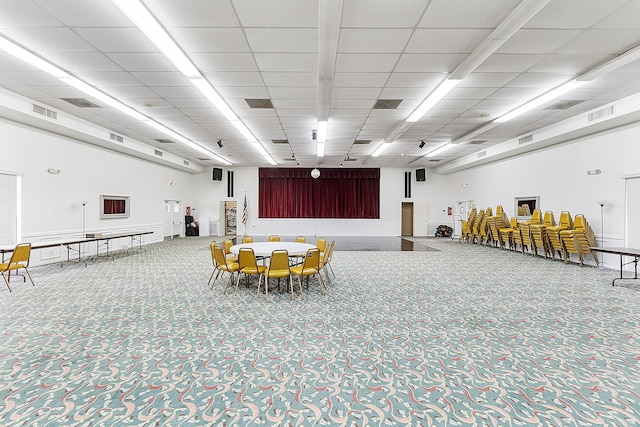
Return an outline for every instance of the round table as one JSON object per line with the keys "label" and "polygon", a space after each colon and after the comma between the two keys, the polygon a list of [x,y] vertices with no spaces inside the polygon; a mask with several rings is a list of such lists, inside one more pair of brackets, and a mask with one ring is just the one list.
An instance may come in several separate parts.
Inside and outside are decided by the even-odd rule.
{"label": "round table", "polygon": [[252,248],[256,257],[270,257],[273,251],[282,249],[288,251],[289,256],[304,256],[308,250],[316,247],[315,245],[306,243],[281,241],[279,242],[257,242],[238,244],[231,247],[230,251],[237,256],[241,248]]}

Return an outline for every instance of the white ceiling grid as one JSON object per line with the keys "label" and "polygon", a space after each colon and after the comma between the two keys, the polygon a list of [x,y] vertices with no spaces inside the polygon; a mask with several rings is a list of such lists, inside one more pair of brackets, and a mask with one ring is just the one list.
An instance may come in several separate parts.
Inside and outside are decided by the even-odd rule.
{"label": "white ceiling grid", "polygon": [[[465,0],[406,0],[400,3],[386,0],[343,0],[330,102],[329,125],[325,157],[318,160],[312,133],[318,118],[318,29],[320,0],[143,0],[144,4],[281,167],[339,166],[348,155],[353,160],[344,167],[399,167],[436,166],[612,102],[640,91],[639,65],[637,60],[502,125],[487,126],[496,118],[534,98],[640,45],[640,2],[632,0],[598,2],[578,0],[552,0],[474,69],[428,113],[413,125],[404,125],[406,117],[449,75],[466,60],[521,3],[510,0],[473,1]],[[0,33],[24,47],[129,106],[239,166],[268,166],[267,162],[111,1],[71,0],[4,0],[0,12]],[[93,99],[82,92],[0,50],[0,86],[21,95],[200,164],[217,165],[213,159],[202,160],[203,154],[183,144],[162,144],[156,141],[168,136]],[[458,144],[432,161],[422,156],[448,141],[465,142],[464,137],[485,125],[487,129],[472,137],[483,144]],[[380,157],[371,157],[373,151],[400,127],[404,130]],[[244,99],[271,99],[274,109],[251,109]],[[102,108],[79,108],[60,98],[86,98]],[[378,99],[402,99],[397,109],[372,109]],[[548,110],[549,105],[566,101],[582,101],[564,110]],[[289,140],[288,144],[273,144],[272,140]],[[371,140],[363,144],[353,144],[357,140]]]}

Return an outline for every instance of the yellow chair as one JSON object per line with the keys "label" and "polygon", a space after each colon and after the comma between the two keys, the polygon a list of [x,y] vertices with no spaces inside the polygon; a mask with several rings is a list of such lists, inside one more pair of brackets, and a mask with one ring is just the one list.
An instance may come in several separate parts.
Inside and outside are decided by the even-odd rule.
{"label": "yellow chair", "polygon": [[472,238],[472,229],[477,213],[475,206],[469,214],[467,221],[462,221],[461,226],[461,234],[460,238],[465,241],[470,241]]}
{"label": "yellow chair", "polygon": [[305,243],[306,242],[306,238],[303,236],[298,236],[295,238],[295,242],[301,243]]}
{"label": "yellow chair", "polygon": [[239,271],[239,265],[237,262],[228,260],[225,255],[223,249],[214,242],[210,244],[214,265],[214,270],[212,273],[208,283],[209,284],[215,273],[215,277],[210,286],[212,290],[215,283],[218,278],[222,278],[225,272],[230,274],[230,276],[223,292],[226,293],[228,287],[231,283],[235,272]]}
{"label": "yellow chair", "polygon": [[294,298],[293,285],[289,268],[289,256],[287,250],[274,250],[271,255],[269,265],[264,272],[264,274],[259,279],[257,295],[259,296],[261,285],[261,280],[264,276],[266,300],[268,303],[269,282],[269,278],[287,278],[293,301]]}
{"label": "yellow chair", "polygon": [[524,255],[524,249],[528,248],[533,256],[538,252],[535,247],[535,243],[531,236],[531,232],[530,227],[535,224],[540,224],[542,220],[542,215],[540,209],[535,209],[532,215],[530,220],[521,222],[520,227],[522,243],[522,252]]}
{"label": "yellow chair", "polygon": [[253,243],[254,240],[253,239],[251,236],[244,235],[242,238],[242,243]]}
{"label": "yellow chair", "polygon": [[[30,260],[31,244],[27,243],[22,244],[18,244],[14,249],[9,262],[3,263],[0,264],[0,271],[10,292],[13,292],[10,286],[11,276],[11,271],[22,269],[24,269],[34,287],[35,285],[27,268]],[[4,275],[6,271],[7,276]],[[26,278],[24,280],[26,283]]]}
{"label": "yellow chair", "polygon": [[476,216],[472,226],[471,243],[480,243],[481,239],[481,236],[480,229],[484,219],[485,213],[484,209],[480,209],[480,210]]}
{"label": "yellow chair", "polygon": [[[238,258],[239,272],[245,275],[247,286],[249,283],[249,275],[258,275],[259,279],[258,283],[260,283],[261,276],[262,276],[267,268],[266,266],[257,264],[257,260],[254,252],[252,248],[240,248]],[[240,275],[239,273],[236,282],[235,294],[237,292],[240,279]]]}
{"label": "yellow chair", "polygon": [[[515,248],[514,235],[518,227],[517,217],[512,217],[508,227],[500,228],[499,232],[502,243],[501,245],[503,249],[507,244],[510,251]],[[519,241],[521,242],[521,238]]]}
{"label": "yellow chair", "polygon": [[326,238],[318,238],[316,244],[316,246],[322,254],[325,251],[326,247]]}
{"label": "yellow chair", "polygon": [[325,272],[327,279],[327,283],[331,284],[331,279],[329,275],[329,271],[330,269],[332,274],[335,278],[335,273],[334,273],[330,264],[331,262],[335,245],[335,240],[332,240],[327,247],[325,252],[322,254],[320,263],[321,271]]}
{"label": "yellow chair", "polygon": [[554,226],[550,226],[546,228],[547,236],[550,248],[550,252],[553,259],[555,259],[555,253],[557,252],[561,259],[566,259],[567,255],[559,233],[564,230],[569,230],[574,228],[572,217],[568,211],[562,211],[560,215],[558,225]]}
{"label": "yellow chair", "polygon": [[224,245],[223,250],[224,248],[224,253],[227,260],[233,262],[237,262],[237,256],[233,255],[230,250],[230,249],[233,245],[233,241],[230,239],[225,239],[223,243]]}
{"label": "yellow chair", "polygon": [[591,254],[597,266],[600,264],[596,253],[591,251],[590,246],[596,246],[596,237],[583,214],[577,214],[574,219],[574,227],[570,230],[563,230],[559,232],[564,248],[564,263],[568,262],[571,253],[577,254],[581,267],[584,263],[584,254]]}
{"label": "yellow chair", "polygon": [[321,266],[320,265],[320,250],[317,248],[313,248],[308,250],[301,265],[290,268],[291,274],[298,277],[299,287],[302,298],[304,298],[304,294],[302,288],[302,277],[306,277],[307,281],[311,276],[317,275],[321,292],[324,296],[324,286],[321,274],[319,274]]}
{"label": "yellow chair", "polygon": [[555,226],[556,224],[552,211],[545,211],[543,222],[540,224],[530,224],[530,232],[533,243],[532,247],[534,256],[537,256],[537,250],[542,248],[545,258],[552,253],[546,231],[547,227]]}
{"label": "yellow chair", "polygon": [[279,242],[281,241],[279,236],[277,235],[270,235],[268,239],[269,242]]}

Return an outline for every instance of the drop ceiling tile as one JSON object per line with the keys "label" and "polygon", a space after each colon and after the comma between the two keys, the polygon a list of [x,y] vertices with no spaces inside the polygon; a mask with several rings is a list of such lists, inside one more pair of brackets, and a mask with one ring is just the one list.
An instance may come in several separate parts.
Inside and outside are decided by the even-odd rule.
{"label": "drop ceiling tile", "polygon": [[69,87],[64,83],[63,83],[58,79],[42,71],[3,71],[4,76],[22,84],[30,85],[38,87],[51,87],[56,86]]}
{"label": "drop ceiling tile", "polygon": [[537,54],[493,54],[475,69],[476,72],[522,72],[527,71],[535,65],[545,59],[547,55]]}
{"label": "drop ceiling tile", "polygon": [[467,0],[431,0],[428,7],[419,24],[419,27],[428,28],[495,28],[516,6],[512,0],[495,0],[488,2],[471,2]]}
{"label": "drop ceiling tile", "polygon": [[148,99],[157,98],[158,94],[149,88],[140,86],[135,86],[133,87],[113,87],[109,89],[109,94],[117,99],[124,99],[128,98],[135,99]]}
{"label": "drop ceiling tile", "polygon": [[361,88],[370,88],[368,87],[381,88],[384,86],[390,75],[390,73],[363,73],[334,73],[334,87]]}
{"label": "drop ceiling tile", "polygon": [[34,2],[20,1],[7,1],[2,3],[2,12],[0,15],[0,27],[5,27],[18,26],[16,27],[60,26],[61,22],[47,11]]}
{"label": "drop ceiling tile", "polygon": [[248,53],[198,53],[196,52],[189,55],[194,64],[203,73],[221,71],[258,71],[255,61],[252,55]]}
{"label": "drop ceiling tile", "polygon": [[[211,103],[206,99],[202,98],[198,99],[194,98],[188,98],[184,99],[176,98],[171,99],[171,103],[174,107],[179,108],[184,110],[189,109],[202,109],[202,111],[211,110],[215,110]],[[154,103],[152,99],[150,102]]]}
{"label": "drop ceiling tile", "polygon": [[245,33],[252,52],[271,53],[283,52],[292,53],[317,53],[318,49],[318,42],[317,29],[313,28],[245,28]]}
{"label": "drop ceiling tile", "polygon": [[297,108],[303,108],[307,109],[317,107],[317,102],[314,98],[300,99],[290,99],[282,98],[284,99],[273,98],[273,104],[276,109]]}
{"label": "drop ceiling tile", "polygon": [[525,28],[588,28],[596,24],[604,17],[614,12],[627,2],[625,0],[609,0],[605,2],[590,2],[588,7],[585,7],[585,3],[580,0],[563,0],[561,1],[551,1],[524,25]]}
{"label": "drop ceiling tile", "polygon": [[238,98],[245,102],[244,99],[264,99],[269,98],[269,94],[265,87],[249,86],[245,87],[239,86],[241,87],[221,87],[217,88],[218,93],[225,99]]}
{"label": "drop ceiling tile", "polygon": [[403,0],[401,8],[396,3],[383,0],[351,0],[343,3],[343,8],[341,25],[344,27],[395,28],[412,28],[416,26],[426,7],[427,3],[421,0]]}
{"label": "drop ceiling tile", "polygon": [[558,53],[581,54],[585,53],[592,54],[620,54],[640,44],[640,35],[638,29],[626,29],[622,30],[605,29],[601,30],[590,30],[584,32],[558,49]]}
{"label": "drop ceiling tile", "polygon": [[358,29],[349,28],[340,30],[338,49],[338,53],[400,53],[404,50],[408,41],[412,34],[413,30],[409,29]]}
{"label": "drop ceiling tile", "polygon": [[157,94],[162,97],[167,99],[178,98],[202,98],[203,96],[199,91],[199,90],[192,86],[173,87],[169,86],[156,86],[150,88]]}
{"label": "drop ceiling tile", "polygon": [[331,107],[332,111],[335,109],[353,109],[351,108],[360,109],[372,109],[376,101],[375,99],[364,100],[342,99],[333,99],[331,103]]}
{"label": "drop ceiling tile", "polygon": [[317,86],[318,82],[318,76],[317,72],[262,72],[261,75],[266,85],[271,86]]}
{"label": "drop ceiling tile", "polygon": [[52,52],[47,54],[48,60],[52,62],[61,68],[72,73],[98,71],[106,72],[123,71],[123,68],[119,66],[106,55],[96,52]]}
{"label": "drop ceiling tile", "polygon": [[7,27],[1,29],[2,33],[8,36],[16,42],[29,49],[40,54],[46,59],[49,52],[95,52],[95,48],[85,41],[69,28],[61,27]]}
{"label": "drop ceiling tile", "polygon": [[213,2],[209,0],[168,1],[164,0],[145,0],[144,3],[154,16],[162,22],[168,27],[221,27],[238,26],[238,24],[232,4],[230,0],[217,0]]}
{"label": "drop ceiling tile", "polygon": [[125,52],[123,53],[108,53],[105,55],[122,68],[131,72],[140,71],[148,71],[161,72],[176,71],[175,67],[165,56],[160,53],[151,53],[147,52],[135,53]]}
{"label": "drop ceiling tile", "polygon": [[432,53],[426,54],[412,54],[404,53],[400,58],[394,71],[399,72],[426,72],[449,73],[453,71],[463,62],[467,55],[461,54],[438,54]]}
{"label": "drop ceiling tile", "polygon": [[191,87],[192,83],[180,72],[175,71],[173,72],[134,72],[130,74],[144,85],[151,86],[186,86]]}
{"label": "drop ceiling tile", "polygon": [[628,1],[618,9],[601,20],[594,26],[595,28],[608,29],[620,29],[624,28],[629,29],[637,29],[638,23],[638,17],[640,17],[640,2],[636,1]]}
{"label": "drop ceiling tile", "polygon": [[521,29],[512,36],[501,46],[497,49],[496,53],[524,54],[539,53],[543,54],[555,51],[562,47],[581,34],[582,30],[572,29],[551,29],[545,28],[543,29]]}
{"label": "drop ceiling tile", "polygon": [[134,52],[138,53],[149,52],[157,52],[158,50],[143,34],[138,28],[113,27],[113,28],[88,27],[86,28],[76,28],[75,32],[94,47],[104,52]]}
{"label": "drop ceiling tile", "polygon": [[264,86],[260,73],[256,72],[208,72],[203,75],[214,87],[235,86]]}
{"label": "drop ceiling tile", "polygon": [[474,88],[456,87],[447,94],[444,99],[455,99],[478,100],[485,99],[495,92],[497,88]]}
{"label": "drop ceiling tile", "polygon": [[237,13],[241,24],[246,27],[272,27],[313,28],[318,26],[318,3],[314,2],[303,2],[292,0],[271,0],[266,2],[262,1],[248,0],[234,0],[233,5]]}
{"label": "drop ceiling tile", "polygon": [[200,27],[196,28],[190,27],[175,27],[167,29],[171,36],[184,52],[205,52],[209,53],[232,52],[249,52],[250,50],[243,32],[241,28],[220,28]]}
{"label": "drop ceiling tile", "polygon": [[385,87],[394,87],[411,88],[409,87],[419,88],[418,91],[431,90],[433,89],[446,78],[446,74],[440,73],[393,73],[390,77]]}
{"label": "drop ceiling tile", "polygon": [[500,87],[507,84],[522,74],[516,73],[509,73],[505,72],[501,73],[498,72],[494,73],[473,72],[464,77],[457,87]]}
{"label": "drop ceiling tile", "polygon": [[470,54],[492,31],[488,29],[416,29],[409,42],[405,51],[408,53],[431,53],[454,54]]}
{"label": "drop ceiling tile", "polygon": [[398,60],[400,55],[396,54],[338,54],[336,58],[336,64],[335,69],[336,73],[345,72],[389,72],[393,70]]}
{"label": "drop ceiling tile", "polygon": [[142,86],[141,82],[129,73],[122,71],[118,71],[114,72],[81,72],[75,73],[78,78],[98,88],[105,88],[117,86],[125,86],[129,87],[134,86]]}
{"label": "drop ceiling tile", "polygon": [[606,61],[615,58],[611,55],[593,54],[553,54],[547,56],[536,64],[530,67],[527,71],[532,72],[555,73],[567,74],[572,73],[579,74],[587,71]]}
{"label": "drop ceiling tile", "polygon": [[[381,97],[381,92],[379,88],[352,88],[334,87],[332,93],[332,99],[375,99]],[[385,97],[388,99],[393,97]],[[398,98],[404,98],[402,97],[395,97]]]}
{"label": "drop ceiling tile", "polygon": [[297,54],[289,53],[259,53],[255,55],[255,60],[261,71],[283,71],[306,72],[317,71],[317,54],[301,53]]}
{"label": "drop ceiling tile", "polygon": [[277,98],[298,98],[317,99],[317,87],[272,87],[268,88],[268,95],[264,97]]}
{"label": "drop ceiling tile", "polygon": [[508,87],[517,87],[552,88],[575,78],[575,74],[562,74],[540,73],[521,73],[515,78],[503,86]]}
{"label": "drop ceiling tile", "polygon": [[131,22],[120,10],[113,2],[88,2],[84,0],[69,0],[59,1],[35,0],[42,8],[61,21],[67,26],[72,27],[83,27],[96,26],[100,27],[109,26],[130,26]]}

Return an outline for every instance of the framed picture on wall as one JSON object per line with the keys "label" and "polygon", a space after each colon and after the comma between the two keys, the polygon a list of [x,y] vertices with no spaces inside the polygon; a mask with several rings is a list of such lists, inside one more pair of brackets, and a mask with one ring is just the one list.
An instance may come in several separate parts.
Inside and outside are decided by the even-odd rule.
{"label": "framed picture on wall", "polygon": [[129,217],[130,209],[130,197],[128,196],[100,195],[100,219],[125,218]]}

